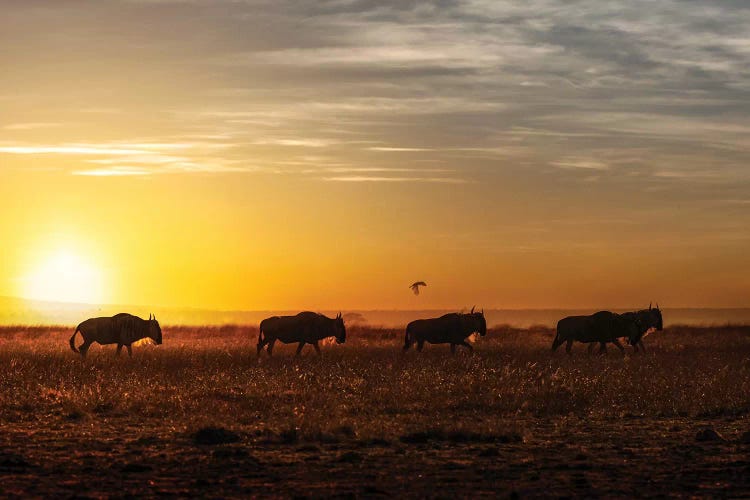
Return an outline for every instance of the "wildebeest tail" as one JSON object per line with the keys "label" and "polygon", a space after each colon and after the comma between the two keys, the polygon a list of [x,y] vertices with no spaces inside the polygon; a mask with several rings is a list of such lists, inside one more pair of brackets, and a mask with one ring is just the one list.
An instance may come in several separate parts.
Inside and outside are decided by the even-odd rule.
{"label": "wildebeest tail", "polygon": [[79,351],[75,346],[74,340],[76,335],[79,332],[80,324],[76,329],[74,333],[71,337],[69,341],[70,346],[73,351],[77,353],[79,353]]}
{"label": "wildebeest tail", "polygon": [[412,342],[411,338],[410,329],[411,325],[407,325],[405,332],[405,342],[404,349],[408,349],[411,346]]}
{"label": "wildebeest tail", "polygon": [[560,339],[560,330],[559,325],[556,330],[556,334],[553,341],[552,347],[552,351],[555,351],[559,346],[562,342]]}

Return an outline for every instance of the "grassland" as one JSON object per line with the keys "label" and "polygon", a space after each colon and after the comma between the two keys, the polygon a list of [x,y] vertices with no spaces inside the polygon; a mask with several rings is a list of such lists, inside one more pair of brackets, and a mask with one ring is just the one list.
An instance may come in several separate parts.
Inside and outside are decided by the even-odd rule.
{"label": "grassland", "polygon": [[6,327],[0,330],[0,485],[3,495],[35,496],[170,495],[240,496],[408,495],[420,496],[529,495],[623,496],[644,495],[736,496],[750,493],[750,327],[693,328],[673,327],[646,337],[646,355],[621,354],[612,348],[607,356],[588,355],[580,344],[571,356],[548,352],[553,332],[544,328],[495,328],[475,344],[476,353],[451,356],[447,346],[427,346],[423,353],[401,353],[401,330],[349,327],[346,345],[325,345],[321,359],[308,347],[301,358],[293,358],[294,346],[277,346],[272,359],[254,356],[257,327],[165,327],[163,346],[135,346],[133,359],[114,357],[114,346],[92,347],[88,360],[82,361],[68,348],[69,328]]}

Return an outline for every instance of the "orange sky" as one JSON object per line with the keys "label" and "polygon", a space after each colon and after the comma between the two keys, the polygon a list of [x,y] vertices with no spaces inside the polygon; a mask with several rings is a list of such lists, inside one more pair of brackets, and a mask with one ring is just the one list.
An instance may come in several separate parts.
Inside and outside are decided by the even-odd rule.
{"label": "orange sky", "polygon": [[[473,304],[504,308],[641,306],[654,299],[667,306],[747,306],[750,284],[747,256],[750,250],[750,75],[737,64],[748,54],[747,11],[716,3],[711,15],[724,20],[718,33],[699,23],[700,15],[665,2],[648,13],[622,2],[619,10],[594,1],[573,9],[560,0],[535,0],[525,7],[503,2],[458,2],[451,7],[355,3],[303,8],[285,3],[134,1],[8,2],[0,23],[0,67],[0,258],[0,295],[56,300],[230,309],[458,308]],[[417,298],[406,287],[416,279],[429,285]]]}

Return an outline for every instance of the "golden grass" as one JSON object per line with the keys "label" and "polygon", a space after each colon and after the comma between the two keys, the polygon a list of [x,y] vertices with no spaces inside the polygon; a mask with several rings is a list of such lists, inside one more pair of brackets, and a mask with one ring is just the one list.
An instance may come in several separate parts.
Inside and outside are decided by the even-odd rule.
{"label": "golden grass", "polygon": [[308,345],[301,358],[293,358],[294,346],[277,345],[274,358],[254,356],[258,328],[229,326],[200,328],[166,327],[163,346],[142,345],[134,349],[134,358],[114,358],[114,346],[93,346],[85,362],[68,349],[69,328],[4,327],[0,331],[0,422],[121,418],[153,422],[179,429],[216,425],[274,436],[316,437],[349,434],[365,438],[392,438],[428,428],[495,435],[524,430],[500,428],[511,416],[552,417],[569,415],[597,418],[741,415],[750,410],[750,327],[695,328],[676,327],[648,336],[646,355],[622,355],[611,347],[608,356],[588,355],[579,343],[570,358],[562,351],[549,353],[552,331],[541,327],[525,330],[503,327],[494,329],[476,343],[474,356],[464,352],[452,357],[447,346],[427,345],[424,352],[401,353],[402,331],[390,329],[350,328],[346,345],[328,345],[319,359]]}

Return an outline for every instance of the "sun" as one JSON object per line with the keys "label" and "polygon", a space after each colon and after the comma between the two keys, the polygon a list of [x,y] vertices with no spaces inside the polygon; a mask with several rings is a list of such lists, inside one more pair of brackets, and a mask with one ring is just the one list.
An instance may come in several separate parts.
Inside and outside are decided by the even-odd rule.
{"label": "sun", "polygon": [[24,298],[46,301],[100,304],[103,300],[103,276],[93,261],[71,251],[67,250],[58,250],[42,258],[22,280]]}

